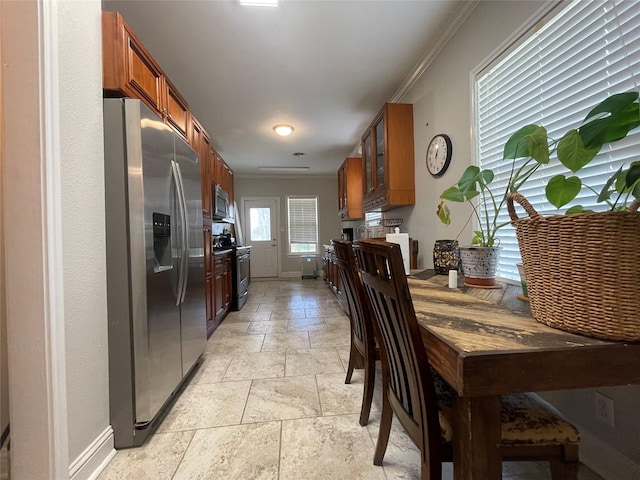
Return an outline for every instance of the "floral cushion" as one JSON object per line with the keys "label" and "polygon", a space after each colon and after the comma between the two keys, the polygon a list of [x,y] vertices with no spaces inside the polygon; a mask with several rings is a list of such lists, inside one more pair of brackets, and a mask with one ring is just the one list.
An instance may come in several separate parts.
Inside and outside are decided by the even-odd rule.
{"label": "floral cushion", "polygon": [[[579,431],[559,414],[552,406],[535,395],[528,393],[503,396],[501,416],[502,422],[502,444],[577,444],[579,440]],[[436,393],[438,397],[439,415],[442,438],[445,443],[451,442],[453,435],[453,402],[456,394],[452,387],[438,374],[432,369]]]}
{"label": "floral cushion", "polygon": [[526,393],[522,394],[504,396],[502,402],[502,444],[521,444],[525,443],[542,444],[577,444],[579,440],[579,432],[575,427],[561,416],[559,412],[546,402],[533,394]]}

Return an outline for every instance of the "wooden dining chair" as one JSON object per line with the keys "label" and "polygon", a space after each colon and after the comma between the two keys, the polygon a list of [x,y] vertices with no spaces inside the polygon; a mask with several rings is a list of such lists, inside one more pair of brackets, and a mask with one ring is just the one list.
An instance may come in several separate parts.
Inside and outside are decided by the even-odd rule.
{"label": "wooden dining chair", "polygon": [[345,383],[350,384],[354,368],[358,365],[364,365],[364,390],[359,423],[363,426],[367,425],[371,407],[375,382],[375,362],[380,359],[379,351],[376,345],[374,333],[374,321],[369,306],[369,301],[365,293],[356,267],[354,254],[351,241],[333,240],[334,251],[344,293],[347,300],[351,329],[351,338],[349,359]]}
{"label": "wooden dining chair", "polygon": [[[452,440],[454,433],[452,417],[452,408],[456,392],[430,368],[412,302],[398,245],[377,240],[361,240],[353,245],[362,282],[378,327],[383,377],[383,405],[379,432],[373,463],[381,466],[386,450],[394,413],[405,430],[421,452],[421,480],[441,480],[442,461],[452,461]],[[502,436],[500,451],[503,460],[550,460],[552,479],[575,480],[577,476],[579,435],[575,427],[562,418],[553,408],[532,394],[517,394],[502,397]]]}

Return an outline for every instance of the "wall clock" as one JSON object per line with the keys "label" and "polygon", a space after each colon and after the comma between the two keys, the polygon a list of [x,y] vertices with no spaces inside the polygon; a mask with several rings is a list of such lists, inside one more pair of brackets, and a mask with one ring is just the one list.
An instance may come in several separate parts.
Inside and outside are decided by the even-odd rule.
{"label": "wall clock", "polygon": [[434,176],[442,176],[450,165],[452,154],[452,143],[450,137],[445,134],[438,134],[433,137],[428,146],[426,154],[426,163],[428,171]]}

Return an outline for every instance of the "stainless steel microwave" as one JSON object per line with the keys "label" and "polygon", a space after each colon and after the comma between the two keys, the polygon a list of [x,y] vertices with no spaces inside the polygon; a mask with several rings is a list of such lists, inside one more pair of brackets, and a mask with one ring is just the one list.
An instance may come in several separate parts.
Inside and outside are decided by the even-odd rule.
{"label": "stainless steel microwave", "polygon": [[213,214],[213,218],[218,219],[228,219],[230,215],[229,194],[218,184],[213,184],[212,189],[212,200],[213,204],[212,208]]}

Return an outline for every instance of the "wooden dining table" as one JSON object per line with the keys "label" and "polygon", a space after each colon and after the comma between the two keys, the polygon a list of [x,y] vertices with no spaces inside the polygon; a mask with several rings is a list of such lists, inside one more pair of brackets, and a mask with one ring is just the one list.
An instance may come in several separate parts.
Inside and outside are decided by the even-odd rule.
{"label": "wooden dining table", "polygon": [[502,478],[501,458],[498,448],[501,433],[500,398],[502,394],[636,384],[640,384],[640,343],[630,343],[607,341],[569,333],[539,323],[530,314],[528,304],[517,298],[518,286],[503,284],[494,289],[466,288],[460,275],[458,289],[447,288],[448,278],[427,270],[413,273],[408,279],[409,289],[431,365],[457,392],[454,408],[454,479],[459,480],[492,480]]}

